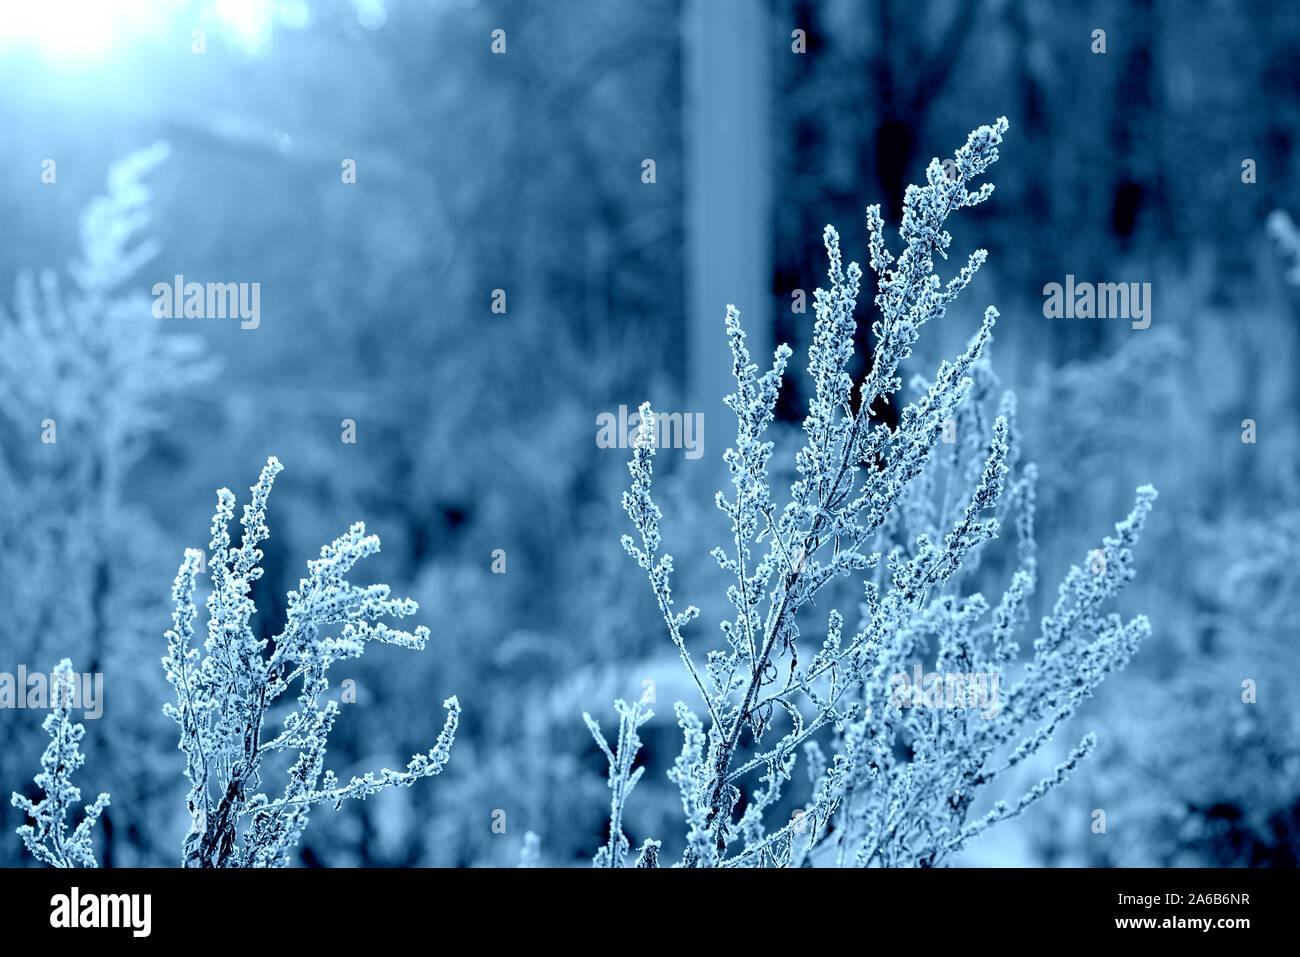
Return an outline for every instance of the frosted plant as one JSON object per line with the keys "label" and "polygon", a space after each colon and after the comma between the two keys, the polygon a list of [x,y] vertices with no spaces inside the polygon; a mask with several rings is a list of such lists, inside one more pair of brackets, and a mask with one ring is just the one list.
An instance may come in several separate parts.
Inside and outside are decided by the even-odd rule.
{"label": "frosted plant", "polygon": [[[64,275],[52,269],[18,275],[12,300],[0,307],[0,498],[7,504],[0,516],[0,607],[5,608],[7,650],[18,660],[40,661],[70,655],[91,671],[107,674],[124,706],[150,700],[156,693],[148,638],[164,608],[158,577],[171,574],[156,519],[129,477],[154,447],[154,438],[172,423],[177,406],[191,400],[216,373],[216,361],[205,353],[203,337],[160,324],[150,313],[148,295],[139,288],[139,271],[161,248],[147,236],[153,202],[148,180],[169,153],[161,142],[112,164],[103,194],[92,199],[80,219],[80,253]],[[116,720],[86,746],[94,762],[110,774],[117,803],[105,816],[104,863],[133,862],[156,853],[152,829],[109,828],[112,813],[129,807],[139,820],[161,820],[163,799],[151,782],[153,763],[164,755],[140,750],[139,722],[126,721]],[[22,772],[12,749],[0,749],[0,775],[17,779]]]}
{"label": "frosted plant", "polygon": [[40,861],[55,867],[96,867],[90,831],[110,802],[109,794],[101,793],[93,803],[84,807],[84,815],[72,834],[68,834],[68,815],[70,808],[81,800],[81,792],[72,782],[72,776],[86,760],[78,748],[86,730],[83,725],[71,721],[73,671],[70,660],[65,658],[54,668],[51,692],[53,710],[42,723],[51,740],[41,758],[42,770],[34,780],[46,797],[34,802],[16,792],[12,796],[12,805],[36,821],[36,825],[22,825],[16,830],[29,852]]}
{"label": "frosted plant", "polygon": [[519,868],[535,868],[540,866],[540,836],[532,831],[527,831],[524,836],[524,841],[520,855]]}
{"label": "frosted plant", "polygon": [[1267,230],[1277,246],[1278,252],[1287,262],[1288,266],[1285,276],[1286,281],[1293,285],[1300,285],[1300,231],[1286,210],[1277,209],[1270,214],[1267,221]]}
{"label": "frosted plant", "polygon": [[[801,866],[818,859],[857,865],[936,865],[986,827],[1020,812],[1065,779],[1093,744],[1090,735],[1043,781],[1013,803],[999,803],[975,821],[967,820],[976,791],[1038,750],[1106,674],[1123,665],[1150,628],[1144,616],[1126,622],[1099,609],[1133,574],[1131,551],[1156,493],[1141,487],[1133,513],[1066,578],[1020,679],[983,712],[903,705],[897,677],[922,650],[934,651],[937,672],[996,677],[1017,665],[1015,634],[1026,622],[1036,579],[1033,533],[1034,468],[1016,466],[1014,397],[1004,397],[988,421],[995,381],[981,358],[998,313],[991,306],[967,349],[902,409],[896,429],[870,419],[868,409],[902,390],[899,369],[926,323],[940,318],[986,259],[979,249],[945,285],[934,272],[936,254],[946,260],[950,237],[943,225],[950,212],[984,202],[994,187],[967,188],[995,161],[1007,121],[972,132],[947,173],[937,158],[927,168],[927,186],[907,188],[898,257],[887,250],[879,206],[867,209],[870,262],[878,281],[875,353],[854,405],[849,371],[861,272],[856,262],[843,267],[837,232],[826,227],[830,290],[818,290],[808,370],[814,386],[788,503],[777,505],[767,475],[774,444],[764,439],[791,350],[782,344],[765,373],[752,364],[736,309],[728,306],[726,323],[737,389],[726,401],[737,417],[737,443],[724,454],[734,491],[715,500],[731,524],[731,542],[712,556],[735,579],[726,594],[735,614],[720,623],[727,647],[706,652],[702,667],[687,645],[686,628],[700,613],[694,605],[677,612],[671,590],[672,556],[661,551],[660,512],[652,497],[654,414],[646,403],[623,503],[638,536],[623,536],[624,547],[646,571],[668,633],[707,710],[707,723],[680,701],[675,708],[685,743],[670,776],[681,789],[686,828],[685,866]],[[962,588],[1010,513],[1018,533],[1017,565],[997,605]],[[799,619],[817,594],[845,577],[863,580],[856,631],[848,632],[841,611],[827,608],[820,645],[806,650]],[[791,811],[778,812],[801,750],[806,756],[812,797]],[[946,456],[935,452],[948,429],[964,436]]]}
{"label": "frosted plant", "polygon": [[[127,575],[108,557],[125,546],[135,550],[142,531],[155,538],[152,518],[128,500],[126,477],[149,450],[149,439],[170,424],[168,410],[180,397],[215,376],[215,362],[205,357],[202,337],[166,331],[149,313],[149,299],[128,282],[160,251],[158,243],[142,235],[151,217],[151,191],[144,180],[169,155],[166,143],[129,154],[110,168],[106,191],[89,204],[80,220],[80,257],[69,267],[70,283],[53,270],[19,275],[11,312],[0,306],[0,494],[12,504],[0,526],[0,598],[16,617],[11,623],[16,634],[57,633],[62,641],[82,642],[92,668],[99,668],[110,642],[106,605],[120,602]],[[128,566],[147,562],[152,541],[144,542]],[[118,633],[137,624],[114,608]],[[58,579],[62,586],[50,590],[47,582]]]}
{"label": "frosted plant", "polygon": [[[389,786],[406,787],[441,772],[448,762],[461,708],[455,696],[442,703],[448,714],[433,749],[413,757],[403,772],[386,769],[340,782],[333,771],[322,771],[327,739],[339,712],[335,701],[320,702],[328,686],[327,671],[336,661],[359,657],[372,640],[421,651],[430,633],[423,625],[409,632],[384,625],[382,617],[403,618],[418,610],[414,600],[391,598],[388,585],[354,586],[343,579],[357,561],[379,551],[379,540],[357,523],[308,563],[309,574],[288,597],[288,619],[282,632],[270,640],[256,638],[249,622],[255,607],[248,595],[252,583],[261,577],[259,544],[268,537],[265,507],[281,463],[270,457],[242,514],[242,544],[233,548],[228,526],[234,515],[235,498],[228,489],[219,490],[207,562],[212,588],[207,601],[209,620],[204,657],[192,646],[195,580],[205,555],[190,548],[173,584],[174,613],[164,665],[178,700],[163,710],[179,724],[191,788],[187,800],[192,826],[184,842],[185,866],[272,866],[288,864],[287,851],[296,845],[314,805],[367,797]],[[273,798],[260,791],[262,763],[270,755],[294,755],[282,794]],[[300,682],[297,706],[282,719],[280,731],[272,736],[263,730],[273,704],[296,682]],[[337,636],[322,633],[332,625],[343,625]]]}
{"label": "frosted plant", "polygon": [[[322,771],[328,736],[339,713],[336,701],[320,701],[329,686],[326,672],[337,661],[359,657],[372,640],[421,651],[430,633],[423,625],[409,632],[387,626],[381,618],[405,618],[418,610],[414,600],[391,598],[388,585],[353,586],[343,578],[359,560],[379,551],[379,540],[357,523],[308,563],[309,574],[288,597],[288,621],[274,639],[257,639],[249,623],[255,608],[248,592],[262,574],[259,544],[269,538],[265,509],[280,463],[270,457],[240,518],[244,536],[236,548],[229,530],[236,499],[228,489],[219,489],[208,554],[189,548],[173,584],[173,628],[167,632],[168,654],[161,660],[178,700],[162,709],[181,726],[179,748],[185,752],[191,828],[183,843],[183,864],[202,867],[284,866],[317,804],[365,798],[387,787],[406,787],[441,772],[449,760],[461,710],[454,695],[442,703],[448,714],[433,749],[414,756],[403,771],[385,769],[340,781],[332,771]],[[43,759],[44,772],[35,779],[50,797],[34,805],[16,794],[13,803],[37,819],[39,827],[18,829],[29,850],[44,862],[64,866],[74,861],[94,866],[88,831],[109,800],[106,794],[86,810],[86,817],[68,842],[63,824],[68,805],[80,798],[67,779],[83,760],[76,749],[85,729],[69,723],[65,706],[45,720],[53,740]],[[208,633],[202,654],[194,647],[195,583],[205,560],[210,581]],[[264,760],[282,755],[289,764],[284,790],[274,798],[261,791]],[[278,734],[269,734],[266,725],[277,700],[297,682],[297,704],[283,716]],[[324,633],[334,625],[343,625],[338,635]],[[66,659],[58,670],[72,674]]]}
{"label": "frosted plant", "polygon": [[[632,768],[642,744],[637,730],[653,716],[653,711],[644,707],[640,700],[628,705],[626,701],[620,699],[614,703],[620,719],[616,746],[612,749],[592,717],[584,712],[583,717],[592,735],[606,757],[609,767],[608,782],[611,792],[611,814],[607,844],[596,853],[594,864],[598,867],[618,868],[623,866],[630,846],[622,827],[623,812],[627,799],[644,772],[644,767]],[[655,848],[641,848],[642,857],[655,854]]]}

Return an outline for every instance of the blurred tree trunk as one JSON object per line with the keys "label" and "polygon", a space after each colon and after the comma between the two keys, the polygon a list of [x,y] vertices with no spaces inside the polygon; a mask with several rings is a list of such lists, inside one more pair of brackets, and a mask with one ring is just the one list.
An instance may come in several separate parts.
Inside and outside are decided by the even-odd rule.
{"label": "blurred tree trunk", "polygon": [[769,132],[769,44],[775,43],[766,5],[748,0],[685,0],[683,9],[685,177],[688,293],[688,411],[704,413],[704,459],[712,465],[700,470],[702,478],[716,477],[721,452],[734,434],[734,418],[721,399],[734,389],[729,348],[724,331],[725,308],[730,302],[740,309],[752,356],[762,367],[770,363],[773,344],[771,215],[772,181]]}

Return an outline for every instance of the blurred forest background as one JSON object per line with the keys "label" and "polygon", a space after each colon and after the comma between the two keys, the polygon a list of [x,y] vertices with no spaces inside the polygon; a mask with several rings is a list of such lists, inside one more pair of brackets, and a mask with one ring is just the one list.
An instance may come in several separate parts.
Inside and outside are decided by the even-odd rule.
{"label": "blurred forest background", "polygon": [[[823,225],[837,225],[849,257],[866,257],[864,207],[877,201],[896,228],[905,185],[999,114],[1011,120],[992,199],[954,225],[954,252],[986,246],[990,262],[940,328],[928,330],[909,371],[926,374],[965,344],[987,302],[1000,308],[992,364],[1019,396],[1026,455],[1040,465],[1039,564],[1050,583],[1126,512],[1136,485],[1151,481],[1162,493],[1120,611],[1150,615],[1154,637],[1074,722],[1060,749],[1095,727],[1100,748],[1061,792],[963,852],[968,865],[1294,865],[1300,850],[1300,506],[1297,239],[1289,217],[1300,216],[1300,6],[1242,0],[564,0],[560,1],[14,0],[0,16],[0,528],[0,671],[49,670],[61,656],[105,676],[105,715],[87,724],[84,792],[112,791],[101,854],[108,865],[176,865],[186,826],[183,769],[161,666],[172,579],[185,547],[204,545],[217,487],[246,492],[269,453],[286,463],[272,502],[266,577],[254,587],[265,635],[282,627],[285,597],[323,544],[360,519],[384,541],[363,575],[416,598],[435,637],[422,655],[378,647],[346,670],[359,690],[333,732],[330,763],[341,773],[400,762],[431,743],[450,693],[467,709],[448,772],[435,781],[317,815],[299,850],[303,865],[515,865],[530,829],[547,864],[585,863],[605,837],[605,763],[581,720],[655,681],[658,714],[642,732],[647,775],[628,811],[628,834],[680,841],[678,797],[664,775],[681,745],[671,701],[693,698],[639,570],[620,549],[627,451],[597,447],[596,416],[640,403],[705,415],[703,459],[662,453],[666,545],[679,559],[678,597],[705,607],[720,594],[706,554],[727,532],[706,491],[723,479],[726,302],[740,306],[756,357],[780,340],[796,347],[781,428],[798,431],[813,291],[824,278]],[[261,283],[261,324],[153,318],[149,290],[173,278]],[[1043,317],[1044,284],[1081,281],[1152,283],[1152,323]],[[30,786],[42,746],[39,711],[0,710],[0,794]],[[0,803],[0,865],[22,864],[17,811]],[[868,288],[859,303],[864,347],[873,309]],[[58,443],[40,442],[44,419],[56,420]],[[1096,808],[1107,810],[1107,834],[1090,830]],[[343,419],[355,420],[356,444],[341,442]]]}

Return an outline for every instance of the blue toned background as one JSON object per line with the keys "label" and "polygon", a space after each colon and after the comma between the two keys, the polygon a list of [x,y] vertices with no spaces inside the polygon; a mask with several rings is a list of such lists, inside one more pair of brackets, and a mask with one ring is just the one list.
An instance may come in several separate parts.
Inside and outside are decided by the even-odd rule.
{"label": "blue toned background", "polygon": [[[991,360],[1019,397],[1026,454],[1038,463],[1040,569],[1052,583],[1131,506],[1134,487],[1150,481],[1161,493],[1119,610],[1150,615],[1155,634],[1013,788],[1030,785],[1090,727],[1100,746],[1063,790],[969,846],[959,863],[1038,865],[1290,865],[1300,853],[1300,513],[1299,470],[1300,219],[1300,10],[1287,4],[1182,0],[968,0],[565,0],[553,3],[367,0],[12,0],[0,15],[0,672],[50,670],[61,657],[104,676],[104,716],[87,723],[82,791],[114,795],[97,844],[106,865],[176,865],[186,827],[183,768],[161,665],[172,578],[185,548],[205,544],[217,487],[246,495],[268,454],[286,465],[271,500],[267,574],[254,588],[263,635],[283,626],[284,600],[322,544],[363,519],[384,545],[354,576],[414,596],[434,637],[423,654],[379,646],[334,673],[357,684],[331,739],[330,762],[341,774],[400,762],[431,744],[453,692],[466,710],[449,769],[436,780],[316,815],[298,851],[304,866],[514,865],[531,830],[545,864],[584,864],[604,840],[609,802],[603,758],[581,720],[655,684],[658,714],[642,731],[647,774],[628,810],[627,832],[680,844],[680,800],[665,775],[681,744],[670,703],[694,699],[641,573],[620,546],[627,452],[597,443],[597,417],[641,402],[704,417],[703,457],[661,454],[666,543],[678,558],[677,596],[710,610],[709,550],[728,532],[707,491],[724,479],[725,304],[739,305],[756,354],[787,340],[797,349],[780,411],[793,436],[807,396],[802,367],[813,318],[795,307],[824,277],[823,225],[837,225],[849,257],[864,258],[868,203],[896,227],[904,190],[978,125],[1009,118],[993,199],[954,222],[954,252],[985,246],[990,261],[944,322],[927,330],[907,372],[927,374],[966,343],[988,302],[1001,310]],[[180,274],[190,281],[260,284],[260,320],[154,318],[152,288]],[[1074,280],[1151,284],[1150,328],[1123,320],[1045,317],[1043,287]],[[0,709],[0,794],[29,787],[44,744],[37,710]],[[14,808],[0,803],[0,865],[24,865]],[[858,307],[864,348],[873,311],[869,289]],[[1092,833],[1093,810],[1106,810],[1108,834]]]}

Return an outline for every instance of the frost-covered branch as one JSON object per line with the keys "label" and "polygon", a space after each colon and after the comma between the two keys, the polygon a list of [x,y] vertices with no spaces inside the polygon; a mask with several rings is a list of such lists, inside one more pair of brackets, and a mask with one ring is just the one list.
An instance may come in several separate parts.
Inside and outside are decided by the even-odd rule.
{"label": "frost-covered branch", "polygon": [[[718,492],[715,502],[730,522],[730,544],[712,555],[735,582],[726,590],[733,614],[720,625],[728,647],[708,652],[706,670],[697,670],[684,633],[699,611],[674,612],[669,584],[673,556],[660,551],[659,510],[652,497],[654,412],[645,404],[624,505],[641,542],[624,535],[624,546],[646,571],[670,635],[708,709],[709,729],[681,702],[676,706],[685,746],[670,775],[680,786],[686,823],[686,866],[789,865],[806,862],[830,834],[840,863],[934,865],[975,833],[964,823],[974,791],[1042,745],[1105,675],[1124,664],[1150,627],[1142,616],[1127,622],[1098,610],[1132,575],[1131,550],[1156,493],[1143,486],[1133,513],[1090,557],[1091,572],[1072,568],[1021,680],[978,712],[900,705],[896,679],[923,650],[934,654],[938,670],[985,680],[984,697],[1019,660],[1014,634],[1026,625],[1037,574],[1033,540],[1035,467],[1019,463],[1014,395],[1002,394],[985,357],[998,313],[990,306],[964,352],[912,392],[895,429],[871,418],[870,408],[904,395],[900,372],[925,324],[941,318],[987,258],[979,249],[945,283],[935,269],[949,254],[948,215],[988,200],[994,187],[973,184],[997,159],[1006,119],[972,132],[949,166],[932,159],[924,186],[907,188],[897,256],[887,248],[879,206],[868,209],[869,259],[876,278],[875,348],[855,404],[850,376],[861,268],[843,264],[837,232],[827,226],[828,289],[818,290],[808,372],[813,388],[788,502],[774,501],[768,469],[774,445],[767,437],[790,350],[782,344],[764,373],[751,361],[737,311],[729,306],[725,321],[737,390],[726,401],[737,417],[736,443],[723,455],[731,475],[731,497]],[[816,595],[844,578],[862,578],[858,628],[850,631],[840,610],[828,610],[821,645],[802,655],[801,617]],[[979,574],[981,554],[1009,521],[1017,534],[1016,567],[996,606],[965,586]],[[775,829],[769,827],[802,748],[810,757],[811,800]],[[1083,756],[1080,751],[1043,784],[978,828],[1019,812],[1064,778]],[[826,760],[819,738],[836,750]],[[779,725],[774,745],[763,741]]]}
{"label": "frost-covered branch", "polygon": [[[270,458],[242,514],[243,538],[236,548],[229,534],[236,498],[226,489],[219,490],[207,562],[211,588],[207,601],[209,620],[203,655],[194,646],[195,586],[204,553],[188,549],[173,586],[174,611],[164,666],[177,698],[163,710],[177,722],[191,786],[187,801],[192,824],[183,849],[186,866],[273,866],[287,863],[287,851],[297,844],[314,805],[367,797],[387,787],[406,787],[441,772],[448,762],[461,710],[455,696],[443,702],[447,715],[433,749],[413,757],[403,772],[386,769],[351,778],[345,785],[323,768],[327,739],[339,712],[335,701],[320,702],[328,687],[327,670],[337,661],[360,656],[371,640],[421,650],[430,633],[423,625],[410,632],[387,626],[381,618],[405,618],[418,610],[414,600],[391,598],[388,585],[354,586],[344,577],[358,561],[379,551],[379,540],[359,523],[321,550],[321,557],[308,563],[309,576],[288,597],[288,619],[282,632],[269,641],[256,636],[249,623],[256,606],[249,597],[251,586],[262,574],[260,545],[268,536],[266,505],[281,463]],[[269,753],[295,753],[283,792],[274,799],[260,792],[262,763]],[[267,739],[264,726],[272,706],[297,681],[297,707],[284,718],[279,733]]]}
{"label": "frost-covered branch", "polygon": [[42,862],[55,867],[96,867],[91,834],[95,824],[110,802],[110,795],[102,792],[91,805],[85,805],[83,817],[71,834],[67,833],[69,811],[82,799],[80,789],[72,783],[72,776],[86,760],[78,748],[86,730],[83,725],[71,721],[73,671],[70,660],[65,658],[54,668],[51,692],[53,709],[41,725],[51,739],[41,759],[42,771],[35,776],[35,784],[46,796],[34,802],[17,793],[12,793],[12,805],[36,821],[35,825],[21,825],[16,831],[29,853]]}
{"label": "frost-covered branch", "polygon": [[[637,732],[640,727],[653,716],[653,711],[647,708],[638,700],[630,705],[620,698],[614,705],[619,715],[619,730],[615,746],[611,749],[596,720],[584,711],[583,718],[598,745],[606,757],[609,769],[608,782],[611,792],[611,812],[607,844],[598,850],[593,862],[596,867],[622,868],[631,845],[622,828],[622,820],[625,806],[629,796],[644,773],[644,766],[632,768],[642,743]],[[657,867],[657,842],[647,840],[640,850],[637,867]]]}

